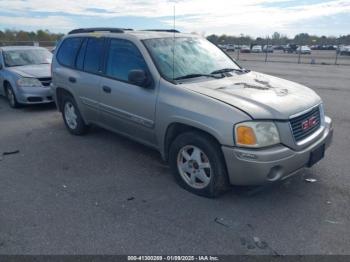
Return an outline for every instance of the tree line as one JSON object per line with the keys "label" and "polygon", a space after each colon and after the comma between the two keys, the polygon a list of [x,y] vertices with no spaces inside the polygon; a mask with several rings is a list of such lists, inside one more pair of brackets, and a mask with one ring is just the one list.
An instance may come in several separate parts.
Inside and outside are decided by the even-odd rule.
{"label": "tree line", "polygon": [[[284,45],[291,43],[302,45],[350,45],[350,34],[337,37],[331,36],[321,36],[311,35],[304,33],[297,34],[294,38],[289,38],[285,35],[276,32],[270,36],[264,38],[260,37],[254,38],[250,36],[241,34],[240,36],[222,35],[221,36],[214,34],[208,36],[207,39],[215,44],[227,44],[248,45],[252,44],[263,45],[267,44],[278,45]],[[62,38],[65,35],[61,33],[53,33],[47,30],[37,30],[36,32],[32,31],[31,32],[6,29],[3,31],[0,30],[0,42],[36,42],[34,41],[43,42],[55,42]]]}
{"label": "tree line", "polygon": [[276,32],[270,36],[264,38],[260,37],[255,38],[242,34],[239,36],[221,35],[221,36],[213,34],[207,37],[208,40],[215,44],[225,44],[248,45],[254,44],[259,45],[264,45],[268,44],[275,45],[284,45],[294,43],[292,44],[305,45],[350,45],[350,34],[337,37],[331,36],[321,36],[311,35],[304,33],[297,34],[294,38],[290,38],[285,35]]}
{"label": "tree line", "polygon": [[30,32],[19,30],[21,31],[6,29],[8,30],[1,31],[0,29],[0,42],[55,42],[62,38],[65,34],[57,33],[53,33],[47,30],[37,30],[36,32],[32,31]]}

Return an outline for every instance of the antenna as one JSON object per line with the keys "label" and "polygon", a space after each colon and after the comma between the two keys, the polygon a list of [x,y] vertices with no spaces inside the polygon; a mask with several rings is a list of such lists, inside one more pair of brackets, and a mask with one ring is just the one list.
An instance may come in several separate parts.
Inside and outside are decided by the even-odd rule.
{"label": "antenna", "polygon": [[173,10],[173,30],[174,28],[173,33],[173,81],[175,78],[175,71],[174,73],[175,67],[175,29],[176,31],[175,27],[176,13],[175,5],[174,3]]}

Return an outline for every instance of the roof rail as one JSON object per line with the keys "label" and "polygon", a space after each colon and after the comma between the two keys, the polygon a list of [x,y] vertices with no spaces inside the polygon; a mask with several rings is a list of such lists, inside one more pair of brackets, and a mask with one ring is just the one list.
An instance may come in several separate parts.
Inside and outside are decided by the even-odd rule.
{"label": "roof rail", "polygon": [[120,33],[124,33],[124,31],[130,31],[134,29],[113,28],[109,28],[99,27],[97,28],[83,28],[75,29],[69,32],[68,34],[88,33],[95,32],[103,32]]}
{"label": "roof rail", "polygon": [[180,33],[180,31],[173,29],[148,29],[144,30],[140,30],[143,31],[148,31],[159,32],[163,32],[176,33]]}

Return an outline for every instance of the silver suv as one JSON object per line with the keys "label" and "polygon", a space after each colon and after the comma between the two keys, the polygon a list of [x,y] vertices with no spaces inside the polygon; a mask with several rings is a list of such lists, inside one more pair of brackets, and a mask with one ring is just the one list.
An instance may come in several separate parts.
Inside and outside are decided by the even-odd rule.
{"label": "silver suv", "polygon": [[326,148],[330,145],[333,131],[331,118],[325,116],[321,98],[312,90],[299,84],[271,76],[244,69],[218,48],[203,38],[193,35],[179,33],[175,31],[137,31],[109,28],[75,29],[67,35],[59,45],[52,62],[53,76],[52,86],[54,97],[68,130],[74,135],[83,135],[88,129],[89,125],[95,124],[116,132],[159,150],[164,160],[168,162],[178,183],[187,190],[203,196],[214,197],[225,191],[231,185],[258,185],[282,180],[296,173],[306,167],[310,167],[323,158]]}

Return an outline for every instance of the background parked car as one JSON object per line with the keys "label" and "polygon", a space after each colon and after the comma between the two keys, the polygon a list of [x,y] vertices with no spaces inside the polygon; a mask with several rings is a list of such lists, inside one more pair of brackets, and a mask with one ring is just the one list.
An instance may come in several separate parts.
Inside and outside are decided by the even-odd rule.
{"label": "background parked car", "polygon": [[340,46],[337,51],[340,55],[350,55],[350,46]]}
{"label": "background parked car", "polygon": [[235,48],[233,44],[230,44],[226,45],[226,51],[229,52],[234,52],[235,50]]}
{"label": "background parked car", "polygon": [[296,51],[298,47],[296,44],[288,44],[284,47],[283,52],[286,53],[292,53],[296,52]]}
{"label": "background parked car", "polygon": [[264,45],[263,50],[263,52],[272,53],[274,52],[273,46],[271,45]]}
{"label": "background parked car", "polygon": [[307,46],[300,46],[296,51],[296,53],[305,54],[309,54],[310,56],[311,52],[311,49]]}
{"label": "background parked car", "polygon": [[262,53],[262,47],[260,45],[256,45],[252,47],[251,52],[254,53]]}
{"label": "background parked car", "polygon": [[226,46],[221,44],[216,45],[221,49],[224,50],[226,50]]}
{"label": "background parked car", "polygon": [[7,96],[10,106],[14,108],[18,107],[22,104],[30,104],[49,103],[53,102],[50,86],[51,82],[51,65],[52,55],[46,48],[27,46],[9,46],[0,48],[0,95]]}
{"label": "background parked car", "polygon": [[273,48],[273,50],[284,50],[285,46],[281,45],[274,45]]}
{"label": "background parked car", "polygon": [[244,45],[240,47],[240,52],[243,53],[250,53],[251,51],[250,47],[246,45]]}

